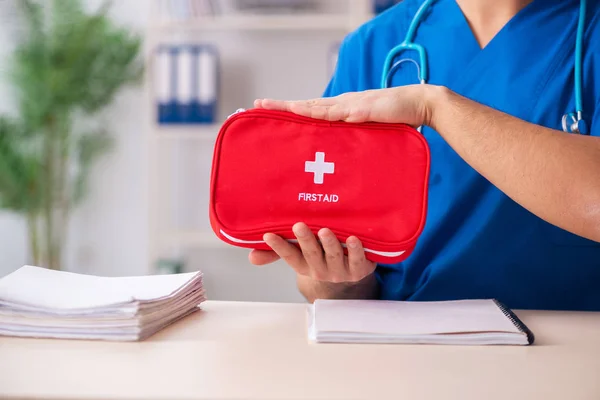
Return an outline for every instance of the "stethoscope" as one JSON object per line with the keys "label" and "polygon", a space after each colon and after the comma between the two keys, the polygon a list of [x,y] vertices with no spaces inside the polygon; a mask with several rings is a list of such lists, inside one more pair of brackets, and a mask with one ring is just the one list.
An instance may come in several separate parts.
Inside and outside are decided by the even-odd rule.
{"label": "stethoscope", "polygon": [[[403,42],[393,48],[388,54],[385,61],[382,75],[381,88],[389,88],[391,85],[391,79],[393,75],[404,62],[411,62],[416,65],[418,77],[421,84],[427,83],[428,75],[427,57],[424,47],[418,44],[413,42],[416,30],[427,10],[435,0],[425,0],[413,18]],[[574,89],[575,95],[576,111],[563,115],[562,120],[562,126],[564,132],[571,133],[588,134],[588,127],[583,117],[582,84],[582,69],[583,39],[586,9],[586,0],[580,0],[580,8],[576,41],[575,64],[575,77]],[[394,60],[401,52],[410,50],[416,51],[420,62],[407,58],[394,62]],[[421,127],[417,128],[420,132]]]}

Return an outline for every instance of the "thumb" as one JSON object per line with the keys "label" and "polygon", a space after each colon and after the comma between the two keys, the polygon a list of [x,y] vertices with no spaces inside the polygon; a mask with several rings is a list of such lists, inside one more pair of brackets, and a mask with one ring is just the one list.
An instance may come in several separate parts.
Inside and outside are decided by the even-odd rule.
{"label": "thumb", "polygon": [[260,266],[272,263],[280,259],[279,255],[276,252],[267,250],[259,250],[253,249],[248,256],[250,262],[255,265]]}

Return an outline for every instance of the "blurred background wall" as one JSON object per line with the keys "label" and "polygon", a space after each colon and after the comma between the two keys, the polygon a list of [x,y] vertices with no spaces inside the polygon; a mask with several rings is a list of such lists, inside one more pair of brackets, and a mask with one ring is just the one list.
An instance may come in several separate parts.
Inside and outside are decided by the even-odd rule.
{"label": "blurred background wall", "polygon": [[[65,269],[79,272],[106,275],[119,275],[140,274],[148,272],[147,238],[148,239],[147,163],[146,156],[148,128],[150,122],[148,105],[143,87],[125,90],[102,116],[112,125],[110,130],[117,142],[113,151],[99,161],[94,171],[89,194],[84,204],[74,213]],[[25,223],[17,216],[0,211],[0,276],[29,262]],[[19,33],[19,26],[14,17],[16,12],[15,2],[20,0],[3,0],[0,4],[3,22],[0,26],[0,74],[4,73]],[[141,32],[145,32],[149,19],[149,0],[125,0],[114,2],[112,13],[115,19]],[[0,110],[7,111],[14,107],[14,101],[4,79],[0,79]],[[101,1],[86,0],[85,5],[91,9],[97,8]]]}
{"label": "blurred background wall", "polygon": [[[145,45],[144,55],[148,70],[144,85],[123,91],[101,117],[116,140],[116,147],[95,166],[87,200],[73,214],[64,270],[108,276],[133,275],[156,273],[156,257],[175,255],[185,257],[185,270],[202,270],[205,274],[205,283],[210,298],[234,300],[303,301],[296,289],[293,271],[281,263],[259,268],[249,264],[246,250],[228,247],[211,240],[198,241],[181,236],[182,240],[160,241],[161,228],[151,221],[159,215],[176,215],[179,221],[196,223],[206,230],[208,221],[206,209],[212,144],[210,140],[185,140],[188,136],[202,133],[215,136],[219,124],[226,116],[240,107],[251,107],[253,99],[260,97],[293,99],[317,97],[321,95],[330,77],[332,47],[344,37],[349,29],[321,23],[295,29],[191,29],[185,26],[169,25],[167,29],[158,24],[151,0],[120,0],[113,3],[111,14],[115,20],[144,35]],[[213,126],[163,127],[157,125],[152,73],[155,48],[162,43],[185,44],[198,43],[212,43],[218,50],[221,64],[218,121]],[[0,210],[0,277],[29,262],[25,223],[17,216]],[[10,17],[16,0],[0,0],[0,74],[4,69],[18,35],[18,27]],[[323,0],[325,12],[335,12],[368,0]],[[0,111],[9,111],[14,106],[10,91],[3,82],[0,87]],[[154,196],[171,196],[172,208],[157,210]],[[86,8],[95,9],[101,0],[85,0]],[[164,171],[162,162],[173,170],[160,179],[156,174]],[[173,131],[175,140],[163,137]]]}

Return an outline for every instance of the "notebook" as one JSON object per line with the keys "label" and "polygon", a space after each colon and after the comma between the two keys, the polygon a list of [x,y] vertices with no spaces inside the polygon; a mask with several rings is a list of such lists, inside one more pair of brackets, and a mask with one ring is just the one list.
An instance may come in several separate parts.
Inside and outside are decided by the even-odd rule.
{"label": "notebook", "polygon": [[529,345],[534,343],[534,334],[511,310],[495,299],[445,301],[437,302],[415,302],[372,300],[332,300],[318,299],[309,308],[308,336],[310,341],[318,343],[377,343],[410,344],[485,345]]}
{"label": "notebook", "polygon": [[24,266],[0,280],[0,335],[11,336],[121,341],[133,341],[142,340],[180,319],[198,310],[205,297],[201,272],[184,273],[180,274],[127,277],[103,277],[51,270],[32,266]]}

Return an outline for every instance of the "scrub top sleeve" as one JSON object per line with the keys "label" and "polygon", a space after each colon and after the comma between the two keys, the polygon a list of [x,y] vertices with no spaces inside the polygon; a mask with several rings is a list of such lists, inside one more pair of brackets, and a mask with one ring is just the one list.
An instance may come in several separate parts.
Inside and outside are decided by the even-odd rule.
{"label": "scrub top sleeve", "polygon": [[359,57],[358,47],[356,43],[357,39],[353,34],[345,37],[340,46],[338,53],[338,57],[334,73],[327,86],[323,94],[323,97],[332,97],[349,92],[357,91],[357,65],[358,67],[357,57]]}

